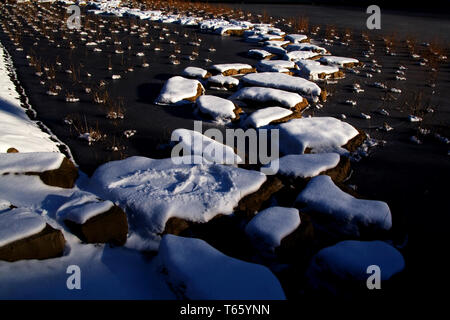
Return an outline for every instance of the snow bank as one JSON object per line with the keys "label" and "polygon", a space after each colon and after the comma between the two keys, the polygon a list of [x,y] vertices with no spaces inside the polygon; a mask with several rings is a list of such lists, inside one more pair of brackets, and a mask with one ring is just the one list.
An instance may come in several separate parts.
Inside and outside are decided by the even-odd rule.
{"label": "snow bank", "polygon": [[258,128],[267,125],[273,121],[289,116],[293,113],[291,110],[285,108],[279,107],[267,107],[269,108],[264,108],[256,111],[251,114],[246,118],[244,123],[244,127],[251,127]]}
{"label": "snow bank", "polygon": [[290,154],[275,160],[267,166],[268,168],[273,167],[278,169],[277,173],[282,175],[303,178],[313,177],[325,171],[333,168],[337,166],[340,160],[339,154],[335,153],[322,153],[320,154]]}
{"label": "snow bank", "polygon": [[131,157],[124,160],[109,162],[99,167],[95,172],[91,180],[91,190],[104,199],[108,199],[130,209],[133,214],[129,220],[131,229],[146,233],[154,233],[159,234],[163,232],[167,220],[171,217],[176,217],[195,222],[207,222],[218,214],[231,214],[241,198],[258,190],[266,179],[265,175],[259,172],[215,164],[174,164],[173,159],[160,159],[156,160],[142,157]]}
{"label": "snow bank", "polygon": [[29,119],[25,111],[21,106],[20,96],[16,89],[16,86],[10,78],[13,68],[12,62],[8,56],[4,48],[0,43],[0,152],[5,153],[9,148],[14,148],[21,152],[59,152],[58,143],[54,142],[49,134],[43,132],[35,122]]}
{"label": "snow bank", "polygon": [[331,219],[338,222],[341,226],[336,230],[341,234],[346,234],[356,236],[360,236],[360,228],[368,227],[380,230],[388,230],[392,227],[392,222],[390,210],[387,204],[381,201],[367,200],[358,199],[344,192],[334,184],[330,177],[325,175],[321,175],[311,179],[307,186],[298,196],[296,200],[297,203],[305,204],[307,211],[319,212],[326,215]]}
{"label": "snow bank", "polygon": [[297,229],[300,224],[300,217],[299,212],[296,208],[271,207],[258,213],[246,226],[245,231],[255,246],[263,250],[268,249],[273,252],[275,248],[280,246],[281,240]]}
{"label": "snow bank", "polygon": [[299,93],[300,94],[316,96],[319,96],[321,91],[320,87],[316,84],[312,82],[302,78],[292,76],[282,73],[266,72],[261,73],[255,73],[246,75],[241,79],[245,84],[253,86],[267,87]]}
{"label": "snow bank", "polygon": [[293,108],[304,101],[303,97],[296,93],[286,91],[272,88],[262,87],[244,87],[228,98],[231,100],[236,100],[249,101],[249,100],[262,103],[274,102],[283,106],[287,108]]}
{"label": "snow bank", "polygon": [[27,209],[13,209],[13,210],[0,214],[0,247],[4,246],[15,241],[23,239],[36,234],[40,232],[44,229],[46,224],[39,214],[33,212]]}
{"label": "snow bank", "polygon": [[194,300],[212,299],[217,300],[285,300],[285,295],[278,280],[267,267],[238,260],[225,255],[209,245],[204,241],[199,239],[178,237],[171,235],[165,235],[162,239],[159,250],[158,257],[162,266],[167,274],[167,280],[178,294],[179,298]]}
{"label": "snow bank", "polygon": [[[155,102],[157,104],[164,105],[168,104],[185,103],[189,103],[204,92],[204,88],[198,80],[188,79],[184,78],[180,76],[176,76],[169,79],[164,85],[159,96],[158,97]],[[201,90],[201,92],[198,91]]]}
{"label": "snow bank", "polygon": [[236,116],[234,112],[235,106],[231,101],[226,99],[210,95],[204,95],[199,97],[197,101],[197,107],[202,113],[207,114],[211,116],[216,120],[221,120],[234,119]]}
{"label": "snow bank", "polygon": [[338,151],[341,153],[345,151],[341,147],[358,134],[358,131],[351,125],[338,119],[330,117],[313,117],[309,118],[294,119],[273,127],[280,129],[280,151],[285,154],[303,154],[306,148],[311,148],[314,153],[334,152]]}

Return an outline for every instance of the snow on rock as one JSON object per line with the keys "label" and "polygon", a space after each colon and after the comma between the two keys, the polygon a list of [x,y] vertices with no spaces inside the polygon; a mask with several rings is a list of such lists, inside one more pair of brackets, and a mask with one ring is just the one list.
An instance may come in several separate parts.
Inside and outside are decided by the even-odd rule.
{"label": "snow on rock", "polygon": [[269,41],[265,41],[264,44],[266,46],[275,46],[282,47],[290,43],[290,41],[274,40],[267,40]]}
{"label": "snow on rock", "polygon": [[207,222],[218,214],[231,214],[242,197],[257,191],[266,180],[266,176],[259,172],[215,164],[174,164],[173,159],[153,159],[141,157],[131,157],[124,160],[106,163],[98,168],[91,179],[91,189],[96,194],[128,208],[133,214],[129,219],[130,229],[146,235],[163,233],[168,218],[175,217],[195,222]]}
{"label": "snow on rock", "polygon": [[245,231],[248,236],[256,247],[262,250],[268,249],[269,251],[274,252],[275,248],[280,246],[281,240],[297,229],[300,224],[300,217],[299,212],[296,208],[271,207],[258,213],[246,226]]}
{"label": "snow on rock", "polygon": [[324,48],[313,44],[307,43],[300,43],[296,44],[291,44],[286,47],[286,50],[289,51],[311,51],[322,54],[326,54],[329,52]]}
{"label": "snow on rock", "polygon": [[202,134],[202,133],[193,130],[185,129],[177,129],[172,132],[172,141],[179,141],[183,150],[185,156],[189,155],[189,156],[193,155],[202,157],[207,161],[222,164],[237,164],[243,161],[235,152],[233,148]]}
{"label": "snow on rock", "polygon": [[291,61],[295,61],[307,59],[317,56],[319,54],[312,51],[302,51],[298,50],[300,51],[294,51],[286,52],[284,56],[284,59]]}
{"label": "snow on rock", "polygon": [[211,66],[210,68],[213,72],[220,73],[224,75],[241,74],[251,72],[254,70],[252,66],[248,64],[236,63],[227,63],[225,64],[216,64]]}
{"label": "snow on rock", "polygon": [[281,60],[263,60],[258,63],[256,67],[259,72],[278,72],[287,73],[291,71],[288,69],[292,69],[296,67],[295,63],[291,61]]}
{"label": "snow on rock", "polygon": [[301,43],[301,42],[306,40],[309,38],[305,35],[301,34],[289,34],[285,36],[285,39],[293,43]]}
{"label": "snow on rock", "polygon": [[73,194],[57,211],[56,215],[60,221],[69,220],[78,224],[84,224],[88,220],[93,217],[106,212],[111,209],[115,205],[110,201],[102,201],[96,196],[94,194],[82,191],[78,191]]}
{"label": "snow on rock", "polygon": [[33,152],[31,153],[8,153],[0,154],[0,174],[11,173],[15,173],[42,172],[46,171],[55,170],[60,167],[65,156],[61,153],[49,152]]}
{"label": "snow on rock", "polygon": [[263,46],[262,50],[269,52],[269,53],[281,56],[284,56],[286,53],[286,49],[285,49],[282,47],[273,45]]}
{"label": "snow on rock", "polygon": [[300,60],[296,62],[296,63],[299,68],[298,74],[305,78],[309,80],[313,80],[326,79],[331,77],[335,74],[339,74],[339,68],[335,66],[325,65],[320,64],[318,61],[306,60]]}
{"label": "snow on rock", "polygon": [[368,276],[367,270],[369,266],[375,265],[379,267],[381,271],[381,279],[382,283],[403,270],[405,266],[404,258],[400,252],[390,245],[382,241],[363,241],[347,240],[321,250],[313,257],[310,265],[307,271],[307,277],[309,285],[313,290],[319,291],[323,291],[334,294],[341,294],[349,289],[349,284],[353,283],[367,291],[366,283]]}
{"label": "snow on rock", "polygon": [[345,151],[341,147],[358,134],[357,130],[349,124],[333,117],[313,117],[309,118],[294,119],[273,127],[280,130],[280,151],[285,154],[302,154],[309,147],[314,153],[335,152],[343,153]]}
{"label": "snow on rock", "polygon": [[229,97],[230,100],[253,101],[257,103],[275,103],[282,106],[286,108],[293,108],[298,105],[304,103],[304,98],[296,93],[286,91],[272,88],[262,87],[244,87]]}
{"label": "snow on rock", "polygon": [[315,83],[302,78],[291,76],[283,73],[269,72],[259,73],[247,74],[241,79],[245,84],[253,86],[268,87],[283,90],[294,92],[305,95],[319,96],[321,91],[320,87]]}
{"label": "snow on rock", "polygon": [[337,166],[340,160],[339,154],[335,153],[320,153],[318,154],[291,154],[272,161],[273,162],[266,166],[269,168],[278,168],[277,174],[299,178],[308,178],[316,176],[325,171],[333,168]]}
{"label": "snow on rock", "polygon": [[259,109],[248,116],[245,120],[243,126],[246,127],[251,127],[258,128],[267,125],[275,120],[281,119],[290,115],[293,113],[291,110],[285,108],[279,107],[269,107],[267,108]]}
{"label": "snow on rock", "polygon": [[204,78],[207,76],[208,72],[205,70],[201,68],[197,67],[188,67],[183,70],[182,75],[187,77],[198,78]]}
{"label": "snow on rock", "polygon": [[13,64],[4,48],[0,43],[0,152],[5,153],[9,148],[14,148],[20,152],[59,152],[58,143],[54,142],[49,134],[43,132],[35,122],[29,119],[25,111],[21,106],[20,96],[16,89],[16,86],[10,78],[13,72]]}
{"label": "snow on rock", "polygon": [[304,210],[325,215],[337,224],[331,226],[327,226],[331,232],[336,232],[343,235],[360,236],[361,228],[367,228],[379,230],[389,230],[392,225],[391,213],[387,203],[380,201],[358,199],[344,192],[338,187],[334,183],[330,177],[325,175],[321,175],[311,179],[311,180],[302,192],[297,197],[296,202],[306,206]]}
{"label": "snow on rock", "polygon": [[285,296],[282,288],[278,280],[267,267],[260,265],[246,262],[227,256],[200,239],[179,237],[171,235],[165,235],[161,241],[158,256],[162,269],[167,273],[166,280],[177,294],[178,298],[197,300],[211,299],[216,300],[284,300]]}
{"label": "snow on rock", "polygon": [[252,57],[254,57],[260,59],[264,59],[272,56],[273,54],[267,51],[260,49],[250,49],[247,54]]}
{"label": "snow on rock", "polygon": [[236,107],[235,107],[234,103],[229,100],[222,98],[210,95],[203,95],[197,99],[197,107],[200,112],[209,115],[214,119],[220,121],[232,119],[236,118],[234,111]]}
{"label": "snow on rock", "polygon": [[164,85],[159,96],[154,103],[164,105],[168,104],[185,103],[192,102],[205,91],[199,80],[187,79],[180,76],[176,76],[169,79]]}
{"label": "snow on rock", "polygon": [[235,87],[239,85],[239,80],[231,76],[225,76],[220,74],[220,75],[211,76],[208,80],[208,85],[211,87],[221,87],[230,88]]}
{"label": "snow on rock", "polygon": [[23,239],[38,233],[44,229],[46,224],[44,219],[38,214],[27,209],[14,209],[5,213],[0,214],[0,247],[4,246],[15,241]]}
{"label": "snow on rock", "polygon": [[358,60],[354,58],[343,57],[335,56],[324,56],[319,59],[319,61],[329,65],[338,65],[336,66],[343,67],[352,66],[359,63],[359,60]]}

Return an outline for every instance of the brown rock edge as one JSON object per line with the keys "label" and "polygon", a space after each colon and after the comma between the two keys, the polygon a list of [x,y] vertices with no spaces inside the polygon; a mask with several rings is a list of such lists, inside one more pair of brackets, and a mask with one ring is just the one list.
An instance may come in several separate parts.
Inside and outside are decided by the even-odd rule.
{"label": "brown rock edge", "polygon": [[15,241],[0,248],[0,260],[5,260],[11,262],[26,259],[39,259],[39,260],[59,257],[63,255],[65,244],[65,240],[61,231],[53,228],[48,223],[41,232],[26,238]]}
{"label": "brown rock edge", "polygon": [[283,188],[283,183],[278,177],[274,176],[268,176],[266,181],[262,185],[259,190],[242,198],[239,202],[237,207],[235,211],[237,214],[241,214],[250,219],[258,212],[268,207],[266,202],[270,199],[272,195],[279,191]]}
{"label": "brown rock edge", "polygon": [[364,142],[367,138],[367,134],[363,131],[359,129],[357,129],[359,133],[358,135],[357,135],[346,143],[344,146],[341,146],[350,152],[355,152]]}
{"label": "brown rock edge", "polygon": [[127,238],[128,230],[127,216],[123,210],[120,207],[114,206],[111,209],[104,213],[95,216],[89,219],[83,224],[79,224],[69,220],[64,221],[70,231],[83,241],[89,243],[111,243],[118,246],[125,244]]}
{"label": "brown rock edge", "polygon": [[[59,168],[54,170],[49,170],[42,172],[25,172],[24,175],[32,175],[39,176],[43,183],[47,185],[56,187],[65,188],[73,188],[78,177],[78,168],[68,159],[65,156]],[[3,175],[9,174],[14,172],[6,173]],[[15,174],[21,174],[20,173]]]}
{"label": "brown rock edge", "polygon": [[183,99],[184,100],[190,101],[191,102],[195,102],[199,96],[200,96],[204,93],[204,89],[202,85],[199,83],[197,87],[197,92],[195,96]]}

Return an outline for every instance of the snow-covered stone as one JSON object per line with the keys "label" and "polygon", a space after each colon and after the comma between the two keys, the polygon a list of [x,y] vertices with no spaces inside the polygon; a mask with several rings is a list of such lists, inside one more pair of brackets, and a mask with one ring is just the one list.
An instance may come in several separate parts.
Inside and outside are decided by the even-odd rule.
{"label": "snow-covered stone", "polygon": [[254,69],[251,65],[247,64],[237,63],[228,63],[224,64],[216,64],[211,66],[210,69],[213,72],[220,73],[223,75],[228,75],[243,74],[251,72],[255,71],[254,70]]}
{"label": "snow-covered stone", "polygon": [[286,73],[290,72],[290,69],[294,69],[296,67],[295,63],[291,61],[281,60],[263,60],[258,63],[256,67],[259,72],[279,72]]}
{"label": "snow-covered stone", "polygon": [[186,77],[197,78],[204,78],[206,77],[208,73],[207,70],[197,67],[188,67],[183,70],[182,75]]}
{"label": "snow-covered stone", "polygon": [[312,51],[302,51],[298,50],[300,51],[290,51],[285,53],[284,58],[285,59],[291,61],[295,61],[307,59],[317,56],[319,54]]}
{"label": "snow-covered stone", "polygon": [[329,65],[338,65],[336,66],[343,67],[352,66],[359,63],[359,60],[352,58],[336,56],[324,56],[319,59],[319,61]]}
{"label": "snow-covered stone", "polygon": [[244,127],[251,127],[258,128],[267,125],[273,121],[281,119],[291,115],[293,112],[288,109],[280,107],[268,107],[266,108],[260,109],[254,112],[247,117],[244,122]]}
{"label": "snow-covered stone", "polygon": [[[367,290],[366,282],[369,275],[367,271],[369,266],[378,266],[381,271],[381,286],[383,289],[383,281],[389,280],[392,276],[402,271],[405,267],[405,263],[402,254],[396,249],[390,245],[382,241],[361,241],[347,240],[321,250],[314,256],[307,271],[307,277],[309,286],[316,291],[325,292],[333,294],[358,294],[359,290]],[[350,289],[350,284],[354,284]],[[351,292],[352,289],[356,291]]]}
{"label": "snow-covered stone", "polygon": [[232,95],[229,99],[232,100],[238,100],[250,102],[254,102],[255,104],[262,103],[274,103],[282,106],[286,108],[293,108],[301,104],[306,103],[305,99],[297,93],[276,89],[272,88],[262,87],[244,87]]}
{"label": "snow-covered stone", "polygon": [[[91,190],[104,199],[110,200],[128,209],[133,214],[129,222],[131,230],[145,236],[156,236],[164,231],[166,222],[172,217],[176,217],[194,222],[206,222],[219,214],[231,214],[242,197],[257,191],[266,180],[266,176],[259,172],[216,164],[175,164],[173,159],[152,159],[141,157],[131,157],[124,160],[110,162],[103,165],[98,168],[91,179]],[[191,157],[184,159],[192,161]]]}
{"label": "snow-covered stone", "polygon": [[323,215],[333,221],[330,225],[323,226],[327,231],[341,235],[360,236],[362,229],[366,228],[372,230],[389,230],[392,225],[392,221],[390,209],[386,203],[381,201],[367,200],[358,199],[344,192],[334,184],[330,177],[325,175],[321,175],[311,179],[307,186],[298,196],[296,202],[306,205],[304,211]]}
{"label": "snow-covered stone", "polygon": [[280,246],[282,239],[290,234],[297,229],[300,224],[300,217],[299,212],[296,208],[275,207],[271,207],[258,213],[246,226],[245,231],[248,236],[251,240],[255,247],[263,251],[267,250],[273,252],[275,248]]}
{"label": "snow-covered stone", "polygon": [[160,93],[155,102],[157,104],[166,105],[166,104],[189,103],[195,101],[197,97],[204,93],[204,88],[198,80],[188,79],[184,78],[180,76],[176,76],[169,79],[164,85]]}
{"label": "snow-covered stone", "polygon": [[38,173],[58,169],[61,165],[65,157],[63,154],[54,152],[33,152],[31,153],[10,153],[0,154],[0,175],[7,173],[27,173],[31,172]]}
{"label": "snow-covered stone", "polygon": [[84,224],[88,220],[98,215],[106,212],[111,209],[115,205],[110,201],[101,201],[98,197],[93,194],[86,192],[75,192],[58,210],[56,214],[57,217],[60,221],[69,220],[78,224]]}
{"label": "snow-covered stone", "polygon": [[285,300],[285,295],[278,280],[266,266],[241,261],[223,254],[202,240],[193,238],[184,238],[166,234],[161,241],[158,256],[161,266],[167,274],[166,279],[177,294],[178,298],[196,300],[201,299],[238,300],[242,299],[261,300]]}
{"label": "snow-covered stone", "polygon": [[294,119],[274,127],[280,129],[280,151],[284,154],[303,154],[306,148],[310,148],[314,153],[333,152],[339,151],[339,153],[345,152],[341,147],[358,134],[358,131],[351,125],[338,119],[330,117],[313,117],[309,118]]}
{"label": "snow-covered stone", "polygon": [[237,117],[234,111],[236,107],[230,100],[210,95],[203,95],[197,99],[197,108],[201,113],[206,114],[210,116],[214,119],[218,121],[223,121],[233,119]]}
{"label": "snow-covered stone", "polygon": [[254,86],[267,87],[288,91],[295,92],[305,95],[310,96],[319,96],[321,92],[320,87],[315,83],[305,79],[288,75],[283,73],[269,72],[265,72],[261,73],[246,74],[241,80],[248,85]]}
{"label": "snow-covered stone", "polygon": [[299,178],[308,178],[316,176],[321,173],[337,166],[340,160],[339,154],[335,153],[320,153],[318,154],[291,154],[272,161],[277,164],[271,163],[267,165],[268,168],[273,167],[278,169],[277,173],[282,175]]}
{"label": "snow-covered stone", "polygon": [[172,141],[179,141],[185,155],[194,155],[203,157],[206,160],[214,163],[225,164],[237,164],[242,162],[243,160],[235,153],[233,148],[202,134],[201,132],[187,129],[177,129],[172,132]]}
{"label": "snow-covered stone", "polygon": [[301,42],[306,40],[309,38],[306,35],[302,34],[289,34],[285,36],[285,39],[293,43],[301,43]]}
{"label": "snow-covered stone", "polygon": [[19,208],[0,214],[0,247],[4,246],[15,241],[29,237],[40,232],[44,229],[46,224],[44,219],[38,214],[27,209]]}

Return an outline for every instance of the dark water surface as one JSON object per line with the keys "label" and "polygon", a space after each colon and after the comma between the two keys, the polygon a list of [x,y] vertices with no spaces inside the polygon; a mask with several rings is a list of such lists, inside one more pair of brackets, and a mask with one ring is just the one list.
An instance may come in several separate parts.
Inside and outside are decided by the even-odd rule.
{"label": "dark water surface", "polygon": [[368,30],[366,26],[366,21],[369,16],[364,8],[350,7],[342,7],[296,4],[227,4],[244,10],[261,14],[265,12],[271,16],[287,18],[304,16],[309,18],[310,24],[317,25],[334,25],[339,28],[351,28],[355,30],[366,31],[372,32],[378,34],[382,33],[389,34],[396,33],[401,37],[414,36],[421,41],[430,41],[436,38],[450,44],[450,14],[441,13],[434,13],[415,11],[400,10],[384,9],[380,4],[381,12],[381,30]]}

